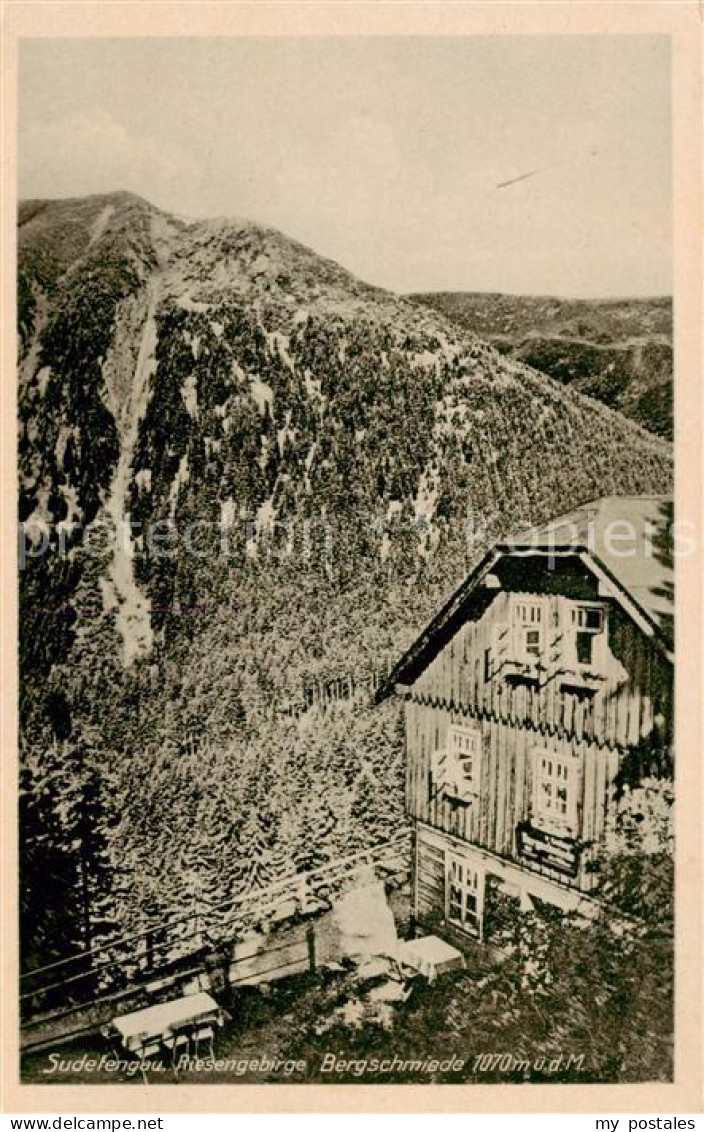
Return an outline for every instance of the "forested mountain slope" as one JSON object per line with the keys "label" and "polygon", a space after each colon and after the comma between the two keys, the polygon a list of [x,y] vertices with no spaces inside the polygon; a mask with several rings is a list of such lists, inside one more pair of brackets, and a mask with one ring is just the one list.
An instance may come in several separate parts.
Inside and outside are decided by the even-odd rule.
{"label": "forested mountain slope", "polygon": [[40,963],[152,915],[227,896],[389,835],[403,823],[403,742],[395,705],[372,708],[359,699],[292,713],[312,682],[350,676],[359,682],[397,657],[489,539],[606,493],[663,493],[671,487],[671,448],[627,419],[506,357],[442,315],[371,287],[279,233],[242,220],[194,221],[167,215],[128,193],[74,200],[25,202],[19,216],[19,330],[20,518],[26,523],[26,552],[21,573],[23,962]]}
{"label": "forested mountain slope", "polygon": [[439,311],[492,343],[497,349],[626,414],[657,435],[673,438],[673,392],[672,299],[666,298],[608,300],[575,300],[502,294],[449,292],[414,295],[412,300]]}

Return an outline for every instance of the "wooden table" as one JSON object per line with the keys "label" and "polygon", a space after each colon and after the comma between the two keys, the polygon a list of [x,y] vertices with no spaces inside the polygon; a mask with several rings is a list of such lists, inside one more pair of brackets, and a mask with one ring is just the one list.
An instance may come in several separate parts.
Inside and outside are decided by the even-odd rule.
{"label": "wooden table", "polygon": [[395,956],[401,963],[420,973],[432,984],[439,975],[448,971],[465,968],[465,961],[461,952],[437,936],[427,936],[400,943]]}
{"label": "wooden table", "polygon": [[153,1043],[166,1040],[177,1030],[190,1024],[198,1025],[212,1023],[220,1026],[222,1022],[220,1009],[214,999],[205,991],[167,1002],[154,1005],[113,1019],[113,1026],[120,1036],[122,1044],[128,1051],[137,1052],[142,1056],[146,1047]]}

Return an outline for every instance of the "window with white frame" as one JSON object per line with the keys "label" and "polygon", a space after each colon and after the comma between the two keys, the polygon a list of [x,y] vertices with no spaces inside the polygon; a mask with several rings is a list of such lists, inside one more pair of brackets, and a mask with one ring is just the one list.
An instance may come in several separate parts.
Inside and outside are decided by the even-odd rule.
{"label": "window with white frame", "polygon": [[605,618],[604,607],[590,604],[579,604],[571,607],[571,623],[574,636],[575,655],[578,664],[588,666],[601,663],[604,638]]}
{"label": "window with white frame", "polygon": [[481,783],[482,749],[482,735],[480,726],[471,724],[452,724],[448,729],[446,747],[434,752],[431,759],[431,780],[430,789],[431,799],[441,794],[453,799],[469,802],[480,793]]}
{"label": "window with white frame", "polygon": [[481,778],[482,748],[482,735],[480,727],[476,725],[456,724],[450,726],[448,736],[448,746],[452,763],[456,772],[458,787],[470,794],[480,794]]}
{"label": "window with white frame", "polygon": [[451,853],[446,853],[445,860],[446,904],[446,917],[449,923],[477,935],[481,935],[484,897],[484,872],[466,859]]}
{"label": "window with white frame", "polygon": [[515,597],[512,606],[512,621],[515,658],[524,663],[534,663],[539,660],[544,648],[545,620],[544,602],[539,599],[528,599]]}
{"label": "window with white frame", "polygon": [[570,756],[558,755],[548,750],[537,749],[534,754],[533,818],[537,825],[545,830],[575,836],[577,832],[577,805],[580,779],[579,770],[579,760]]}

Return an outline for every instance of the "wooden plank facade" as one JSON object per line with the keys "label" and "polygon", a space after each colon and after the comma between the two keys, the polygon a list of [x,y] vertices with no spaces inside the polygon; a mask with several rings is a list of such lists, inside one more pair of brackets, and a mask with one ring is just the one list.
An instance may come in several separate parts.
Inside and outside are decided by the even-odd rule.
{"label": "wooden plank facade", "polygon": [[405,701],[407,759],[406,798],[415,831],[414,894],[416,917],[481,936],[486,882],[491,877],[528,907],[533,896],[569,909],[587,901],[595,879],[589,865],[604,834],[620,768],[630,753],[644,770],[671,746],[672,708],[672,655],[660,636],[632,618],[627,606],[577,554],[555,558],[502,554],[446,630],[425,636],[421,658],[398,665],[396,691]]}

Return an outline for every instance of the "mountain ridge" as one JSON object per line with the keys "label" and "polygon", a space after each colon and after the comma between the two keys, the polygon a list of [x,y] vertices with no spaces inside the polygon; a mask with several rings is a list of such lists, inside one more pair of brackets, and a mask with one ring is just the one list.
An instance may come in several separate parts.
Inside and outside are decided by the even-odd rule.
{"label": "mountain ridge", "polygon": [[413,302],[439,311],[463,327],[481,335],[505,355],[520,360],[563,383],[624,413],[654,434],[673,439],[673,396],[672,297],[600,299],[568,299],[552,296],[522,296],[492,292],[439,292],[410,295]]}
{"label": "mountain ridge", "polygon": [[[20,348],[19,385],[20,515],[28,542],[21,582],[24,955],[36,962],[80,944],[86,930],[78,911],[60,938],[40,895],[49,882],[72,908],[82,884],[88,884],[94,936],[204,897],[221,899],[267,882],[284,858],[301,869],[382,838],[403,827],[403,749],[396,705],[341,704],[293,718],[282,709],[308,683],[382,670],[396,659],[489,542],[521,524],[540,522],[595,495],[665,493],[672,483],[672,447],[619,414],[507,357],[442,315],[354,279],[346,270],[272,230],[174,218],[143,202],[99,197],[26,210],[18,247]],[[91,827],[89,873],[77,847]]]}

